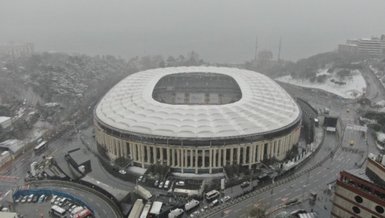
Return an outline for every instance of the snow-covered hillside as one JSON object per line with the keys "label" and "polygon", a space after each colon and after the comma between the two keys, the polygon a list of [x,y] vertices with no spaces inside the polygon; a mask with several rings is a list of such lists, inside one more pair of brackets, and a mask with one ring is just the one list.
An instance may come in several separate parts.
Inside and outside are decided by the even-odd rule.
{"label": "snow-covered hillside", "polygon": [[337,74],[338,70],[334,70],[333,72],[328,72],[328,69],[322,69],[317,72],[317,77],[323,76],[325,80],[318,82],[316,78],[314,81],[310,81],[310,79],[294,78],[290,75],[288,75],[276,78],[277,81],[291,84],[303,87],[320,89],[337,95],[349,99],[354,99],[359,97],[363,94],[366,89],[366,83],[364,78],[359,70],[351,70],[349,75],[342,78]]}

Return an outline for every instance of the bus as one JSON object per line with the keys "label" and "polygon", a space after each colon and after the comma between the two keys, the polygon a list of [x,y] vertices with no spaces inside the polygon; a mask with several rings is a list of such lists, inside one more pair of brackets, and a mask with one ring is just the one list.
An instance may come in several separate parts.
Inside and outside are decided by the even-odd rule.
{"label": "bus", "polygon": [[147,218],[149,214],[152,204],[152,202],[148,201],[144,206],[144,207],[140,216],[140,218]]}
{"label": "bus", "polygon": [[163,205],[163,203],[159,201],[154,201],[151,207],[150,213],[149,213],[148,217],[150,218],[154,218],[159,217],[160,213],[161,213],[161,209]]}
{"label": "bus", "polygon": [[150,192],[146,189],[143,187],[139,185],[136,185],[135,188],[136,195],[137,194],[143,198],[148,201],[148,200],[152,198],[152,196],[151,192]]}
{"label": "bus", "polygon": [[128,217],[129,218],[139,218],[141,213],[144,206],[143,201],[142,199],[137,199],[134,204]]}
{"label": "bus", "polygon": [[65,209],[58,206],[57,205],[53,205],[51,208],[50,213],[58,217],[65,217],[66,211]]}
{"label": "bus", "polygon": [[40,153],[47,148],[47,142],[45,141],[40,142],[37,146],[35,146],[34,150],[35,154],[39,154]]}
{"label": "bus", "polygon": [[211,201],[209,200],[213,200],[219,196],[220,194],[217,190],[214,190],[210,191],[205,194],[206,200]]}

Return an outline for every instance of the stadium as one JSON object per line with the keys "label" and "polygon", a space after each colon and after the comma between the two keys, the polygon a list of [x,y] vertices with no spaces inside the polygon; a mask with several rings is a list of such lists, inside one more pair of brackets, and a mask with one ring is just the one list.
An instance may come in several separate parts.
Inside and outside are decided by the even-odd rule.
{"label": "stadium", "polygon": [[225,165],[235,164],[251,168],[253,166],[267,160],[283,160],[294,145],[298,143],[301,125],[301,111],[294,99],[279,85],[265,75],[252,71],[234,68],[214,67],[172,67],[147,70],[130,75],[118,83],[100,100],[94,111],[95,138],[97,145],[105,151],[112,160],[122,157],[129,159],[133,165],[144,168],[154,164],[158,164],[170,166],[173,172],[190,173],[213,173],[222,172]]}

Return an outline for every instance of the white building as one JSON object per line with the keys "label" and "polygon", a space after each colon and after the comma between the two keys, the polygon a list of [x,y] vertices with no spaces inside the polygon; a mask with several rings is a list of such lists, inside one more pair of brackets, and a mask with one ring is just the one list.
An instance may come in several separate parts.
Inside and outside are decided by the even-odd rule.
{"label": "white building", "polygon": [[98,104],[94,113],[95,136],[97,144],[103,148],[112,159],[123,157],[130,158],[135,166],[145,168],[153,164],[169,165],[174,172],[189,173],[215,173],[222,172],[224,166],[235,164],[246,166],[250,168],[264,160],[271,159],[283,160],[286,155],[299,140],[301,121],[301,111],[294,99],[281,87],[274,81],[262,74],[252,71],[233,68],[205,67],[175,67],[148,70],[131,75],[124,79],[109,91]]}
{"label": "white building", "polygon": [[1,116],[0,117],[0,124],[1,128],[6,129],[11,127],[12,123],[12,119],[11,117]]}
{"label": "white building", "polygon": [[380,57],[385,55],[385,34],[380,37],[363,38],[354,40],[349,40],[344,44],[340,44],[338,47],[338,51],[342,53],[352,54],[356,54],[374,57]]}

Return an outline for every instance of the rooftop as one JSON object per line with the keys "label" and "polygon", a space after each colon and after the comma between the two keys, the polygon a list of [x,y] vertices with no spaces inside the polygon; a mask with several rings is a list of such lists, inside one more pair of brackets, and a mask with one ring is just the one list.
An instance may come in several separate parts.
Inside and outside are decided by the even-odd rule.
{"label": "rooftop", "polygon": [[[243,136],[260,135],[277,131],[292,125],[298,121],[301,113],[297,104],[289,94],[273,80],[262,74],[252,71],[233,68],[211,67],[177,67],[173,68],[165,68],[153,69],[133,74],[125,78],[109,91],[98,104],[95,110],[95,118],[103,125],[123,133],[187,139],[229,138]],[[233,84],[228,93],[228,89],[219,90],[219,88],[230,88],[219,86],[226,83],[211,83],[218,87],[211,90],[209,94],[201,94],[204,92],[189,91],[190,94],[180,94],[180,103],[162,102],[153,98],[153,91],[157,88],[157,84],[170,75],[187,76],[202,74],[202,82],[198,83],[198,87],[206,84],[205,80],[209,76],[217,74],[226,81]],[[221,93],[225,92],[234,98],[221,103],[216,92]],[[175,86],[171,86],[170,90],[175,90]],[[166,85],[164,90],[168,91]],[[193,77],[195,82],[197,77]]]}

